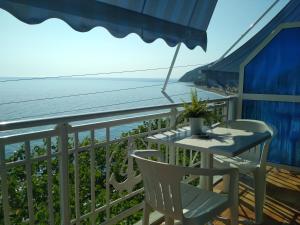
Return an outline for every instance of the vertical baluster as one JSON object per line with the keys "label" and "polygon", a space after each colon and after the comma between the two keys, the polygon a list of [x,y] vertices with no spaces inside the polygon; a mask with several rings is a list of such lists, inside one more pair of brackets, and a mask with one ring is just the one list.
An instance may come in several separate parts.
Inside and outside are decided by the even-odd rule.
{"label": "vertical baluster", "polygon": [[171,125],[170,121],[170,117],[167,117],[166,120],[166,128],[171,129],[170,126],[171,128],[170,123]]}
{"label": "vertical baluster", "polygon": [[74,137],[75,135],[74,146],[74,163],[73,161],[74,166],[75,188],[75,211],[76,221],[76,225],[80,225],[80,196],[79,189],[80,185],[79,168],[79,152],[78,154],[79,143],[78,132],[75,132]]}
{"label": "vertical baluster", "polygon": [[165,156],[165,162],[168,163],[169,163],[169,153],[168,155],[169,151],[169,146],[168,145],[164,146],[166,147]]}
{"label": "vertical baluster", "polygon": [[[231,100],[227,100],[225,106],[223,107],[226,107],[226,119],[228,122],[229,118],[229,101]],[[225,111],[225,110],[224,109],[224,111]],[[224,115],[223,114],[223,116],[224,116]]]}
{"label": "vertical baluster", "polygon": [[60,199],[61,221],[61,225],[69,225],[70,223],[70,211],[69,190],[69,164],[68,143],[68,126],[70,126],[66,123],[61,123],[63,124],[58,124],[59,136],[59,156],[60,182]]}
{"label": "vertical baluster", "polygon": [[186,166],[186,149],[183,149],[183,166]]}
{"label": "vertical baluster", "polygon": [[176,158],[175,155],[176,148],[172,145],[170,145],[169,148],[169,162],[171,165],[175,165],[176,162],[175,159]]}
{"label": "vertical baluster", "polygon": [[128,140],[127,153],[128,157],[130,153],[130,151],[131,153],[134,148],[134,140],[132,136],[129,136],[127,140]]}
{"label": "vertical baluster", "polygon": [[177,110],[176,108],[172,108],[171,110],[170,121],[170,128],[172,129],[176,129],[176,124]]}
{"label": "vertical baluster", "polygon": [[179,165],[180,149],[179,148],[175,148],[176,156],[176,165]]}
{"label": "vertical baluster", "polygon": [[91,141],[90,158],[90,162],[91,180],[91,210],[92,212],[91,217],[91,221],[92,225],[95,225],[95,151],[94,147],[95,149],[94,143],[95,145],[95,131],[93,130],[91,130]]}
{"label": "vertical baluster", "polygon": [[47,178],[48,200],[49,221],[49,224],[52,225],[54,224],[53,204],[53,199],[52,188],[53,184],[52,169],[52,162],[51,145],[51,137],[47,137],[46,139],[47,157]]}
{"label": "vertical baluster", "polygon": [[164,161],[164,156],[161,151],[161,146],[158,142],[157,146],[157,150],[161,153],[161,158],[159,160],[160,162],[164,162],[165,160]]}
{"label": "vertical baluster", "polygon": [[7,172],[5,164],[5,147],[0,138],[0,168],[1,182],[2,200],[3,211],[4,219],[4,225],[10,225],[9,214],[10,208],[9,210],[8,192],[8,191]]}
{"label": "vertical baluster", "polygon": [[27,192],[28,207],[29,215],[29,224],[32,225],[34,224],[34,217],[33,206],[33,202],[32,183],[32,172],[30,152],[30,141],[26,141],[25,144],[25,157],[26,163],[25,167],[26,167]]}
{"label": "vertical baluster", "polygon": [[193,163],[193,151],[191,150],[189,150],[190,154],[190,159],[189,166],[191,167]]}
{"label": "vertical baluster", "polygon": [[[162,119],[160,117],[158,120],[158,128],[157,132],[160,132],[161,130],[161,123]],[[165,155],[164,157],[162,153],[161,156],[162,154],[162,158],[160,160],[161,162],[165,162],[166,158]],[[158,144],[157,148],[161,153],[161,146],[162,145]]]}
{"label": "vertical baluster", "polygon": [[110,173],[110,153],[109,149],[110,133],[110,129],[108,126],[106,129],[106,218],[107,216],[106,220],[109,220],[110,216],[110,187],[109,183]]}
{"label": "vertical baluster", "polygon": [[[148,135],[149,137],[152,130],[152,127],[151,126],[152,120],[149,120],[148,133]],[[151,147],[151,143],[152,142],[148,141],[148,145],[147,148],[150,149]]]}
{"label": "vertical baluster", "polygon": [[158,119],[158,130],[160,133],[161,127],[162,123],[161,125],[162,119]]}

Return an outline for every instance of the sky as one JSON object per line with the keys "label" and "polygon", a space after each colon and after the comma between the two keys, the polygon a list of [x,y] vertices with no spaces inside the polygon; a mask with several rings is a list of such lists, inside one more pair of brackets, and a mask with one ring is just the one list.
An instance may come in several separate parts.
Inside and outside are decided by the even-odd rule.
{"label": "sky", "polygon": [[[82,33],[75,31],[64,22],[57,19],[51,19],[37,25],[28,25],[18,20],[6,11],[0,9],[0,77],[34,77],[68,75],[117,71],[163,67],[168,67],[171,62],[175,49],[168,46],[163,40],[159,39],[150,44],[145,43],[135,34],[131,34],[124,38],[120,39],[114,37],[105,29],[101,27],[95,28],[88,32]],[[176,61],[175,66],[201,64],[205,64],[217,59],[222,55],[275,0],[219,0],[216,7],[207,31],[208,39],[207,53],[200,47],[191,50],[182,45]],[[287,4],[289,0],[281,0],[269,13],[240,43],[238,47],[251,37],[268,22]],[[108,75],[112,77],[141,78],[164,78],[168,70],[160,70],[156,71]],[[174,69],[171,78],[178,78],[195,66],[186,68]]]}

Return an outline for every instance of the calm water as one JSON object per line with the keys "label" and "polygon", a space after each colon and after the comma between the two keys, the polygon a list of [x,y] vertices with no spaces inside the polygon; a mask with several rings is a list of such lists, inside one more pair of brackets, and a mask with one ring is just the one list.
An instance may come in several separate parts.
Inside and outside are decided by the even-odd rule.
{"label": "calm water", "polygon": [[[136,79],[104,78],[67,78],[65,79],[58,79],[36,80],[0,83],[0,121],[22,120],[40,118],[95,112],[114,110],[171,103],[161,92],[164,80],[158,79]],[[171,80],[167,89],[167,94],[171,97],[174,102],[182,102],[182,100],[188,101],[190,96],[190,91],[193,86],[190,84],[178,82]],[[137,124],[133,124],[112,129],[112,136],[116,137],[123,131],[129,130]],[[210,92],[199,90],[199,96],[203,99],[212,99],[221,97],[221,96]],[[49,99],[34,101],[27,101],[29,100],[81,94],[85,93],[95,93],[81,96],[65,97],[57,99]],[[0,136],[17,132],[15,131],[0,132]],[[26,101],[21,103],[15,103],[7,104],[8,102]],[[137,89],[131,89],[129,88],[141,87]],[[0,78],[5,81],[8,78]],[[124,89],[117,91],[112,90]]]}
{"label": "calm water", "polygon": [[[164,81],[159,79],[134,79],[100,78],[96,79],[90,78],[69,78],[67,79],[58,79],[36,80],[0,83],[0,121],[20,120],[38,118],[67,115],[94,112],[121,109],[154,105],[159,104],[170,103],[166,97],[160,92]],[[167,94],[176,102],[189,99],[189,93],[192,87],[190,84],[171,81],[167,89]],[[19,101],[25,101],[40,98],[47,98],[85,93],[94,93],[96,92],[103,92],[101,93],[79,96],[68,97],[57,99],[51,99],[29,102],[6,104],[4,103]],[[200,91],[199,96],[204,99],[221,97],[219,95],[205,91]],[[112,90],[132,88],[135,87],[143,87],[138,89],[114,91]],[[152,87],[144,87],[152,85]]]}

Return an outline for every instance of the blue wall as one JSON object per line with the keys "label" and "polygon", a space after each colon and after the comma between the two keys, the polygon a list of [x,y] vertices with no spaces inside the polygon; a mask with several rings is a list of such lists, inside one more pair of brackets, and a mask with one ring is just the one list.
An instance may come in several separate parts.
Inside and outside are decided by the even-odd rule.
{"label": "blue wall", "polygon": [[[265,47],[260,52],[245,68],[244,75],[244,93],[263,94],[290,95],[300,95],[300,28],[291,28],[289,29],[284,29]],[[265,101],[243,100],[243,106],[242,117],[262,120],[276,127],[278,133],[271,145],[270,151],[268,159],[270,162],[300,167],[300,103],[285,102]]]}

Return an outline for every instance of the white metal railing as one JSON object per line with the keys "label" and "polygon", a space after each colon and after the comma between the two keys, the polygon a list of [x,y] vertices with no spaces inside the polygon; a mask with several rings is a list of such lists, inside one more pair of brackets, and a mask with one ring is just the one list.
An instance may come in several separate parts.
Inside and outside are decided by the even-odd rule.
{"label": "white metal railing", "polygon": [[[24,121],[9,122],[0,124],[0,131],[7,131],[49,125],[56,125],[53,128],[25,133],[19,133],[0,137],[0,173],[1,179],[0,206],[0,224],[65,224],[114,224],[126,218],[136,220],[137,213],[142,210],[143,189],[140,176],[135,170],[136,166],[131,158],[127,158],[128,152],[135,148],[157,148],[165,152],[165,160],[169,162],[170,154],[176,154],[174,163],[193,166],[197,164],[198,155],[194,152],[181,149],[174,152],[168,150],[167,146],[155,146],[145,141],[144,137],[176,127],[176,119],[182,104],[163,105],[107,112]],[[212,106],[219,110],[225,119],[233,118],[235,96],[209,101]],[[144,125],[134,132],[112,138],[111,132],[115,127],[138,123],[146,121]],[[84,120],[96,119],[119,116],[120,118],[103,122],[89,122],[83,123]],[[19,143],[18,151],[8,156],[6,150],[9,145]],[[178,125],[183,127],[186,121]],[[82,122],[74,126],[73,122]]]}

